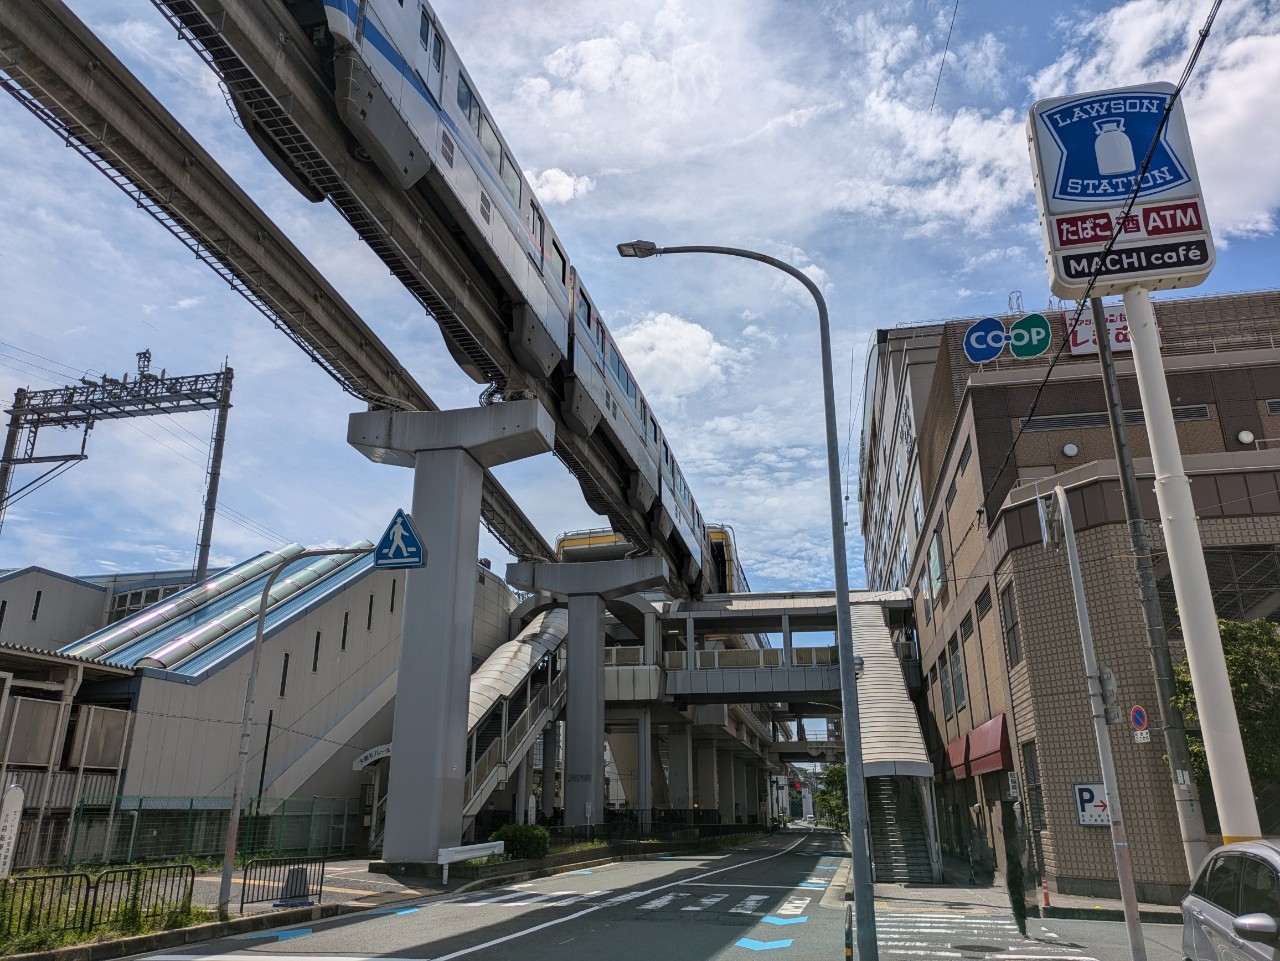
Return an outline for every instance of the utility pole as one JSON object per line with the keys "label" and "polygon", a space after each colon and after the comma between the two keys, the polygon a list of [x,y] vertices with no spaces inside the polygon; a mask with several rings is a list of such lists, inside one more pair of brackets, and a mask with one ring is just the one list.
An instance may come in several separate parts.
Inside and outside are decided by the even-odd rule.
{"label": "utility pole", "polygon": [[1130,850],[1125,826],[1107,723],[1100,673],[1097,663],[1069,504],[1065,490],[1059,484],[1054,491],[1062,521],[1064,543],[1067,551],[1088,686],[1095,737],[1104,786],[1115,860],[1132,961],[1146,961],[1145,941],[1142,934]]}
{"label": "utility pole", "polygon": [[1118,467],[1118,473],[1135,563],[1137,581],[1158,699],[1158,718],[1171,771],[1176,809],[1189,878],[1193,878],[1209,851],[1197,789],[1193,781],[1184,718],[1171,701],[1175,693],[1172,666],[1153,568],[1150,541],[1140,502],[1110,341],[1110,335],[1101,298],[1093,297],[1091,306],[1110,424]]}
{"label": "utility pole", "polygon": [[195,574],[195,582],[203,581],[207,575],[214,519],[216,510],[222,460],[225,442],[234,370],[224,364],[207,475],[206,497],[198,547],[198,556]]}

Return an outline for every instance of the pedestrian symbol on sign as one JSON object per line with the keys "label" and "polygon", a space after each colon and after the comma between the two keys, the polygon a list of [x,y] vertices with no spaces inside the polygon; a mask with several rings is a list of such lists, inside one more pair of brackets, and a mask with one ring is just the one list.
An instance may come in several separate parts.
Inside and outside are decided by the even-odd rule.
{"label": "pedestrian symbol on sign", "polygon": [[408,568],[424,566],[426,562],[426,555],[410,518],[403,510],[398,510],[375,549],[374,567],[379,568]]}

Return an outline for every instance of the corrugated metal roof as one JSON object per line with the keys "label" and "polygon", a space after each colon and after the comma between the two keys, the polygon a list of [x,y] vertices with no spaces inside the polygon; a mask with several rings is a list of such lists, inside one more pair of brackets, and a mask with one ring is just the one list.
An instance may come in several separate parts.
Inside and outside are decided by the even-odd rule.
{"label": "corrugated metal roof", "polygon": [[562,644],[567,634],[568,615],[565,609],[555,609],[538,614],[515,639],[498,647],[471,676],[468,729],[472,730],[498,700],[512,694],[544,657]]}
{"label": "corrugated metal roof", "polygon": [[908,695],[898,659],[893,649],[893,642],[879,605],[855,604],[851,606],[853,647],[864,660],[864,670],[857,683],[865,774],[869,777],[895,774],[924,777],[933,777],[933,766],[928,757],[914,707]]}
{"label": "corrugated metal roof", "polygon": [[[264,623],[264,637],[268,636],[343,588],[372,569],[375,558],[371,552],[330,573],[269,609]],[[252,620],[236,629],[171,669],[173,673],[188,676],[198,676],[252,644],[256,634],[257,622]],[[263,587],[259,583],[256,590],[249,593],[260,595]]]}

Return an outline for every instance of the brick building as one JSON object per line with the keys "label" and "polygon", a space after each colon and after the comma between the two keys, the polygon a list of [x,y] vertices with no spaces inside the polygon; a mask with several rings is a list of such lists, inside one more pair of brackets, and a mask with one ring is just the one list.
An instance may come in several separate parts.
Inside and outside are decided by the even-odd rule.
{"label": "brick building", "polygon": [[[1158,708],[1096,352],[1079,328],[1045,384],[1032,417],[1029,411],[1071,315],[1052,312],[1053,348],[1038,357],[971,364],[961,341],[972,320],[879,331],[869,359],[862,444],[861,498],[869,587],[909,587],[914,596],[915,636],[905,645],[918,665],[907,664],[935,768],[935,786],[944,851],[999,870],[1019,847],[1027,864],[1057,892],[1106,895],[1117,892],[1110,831],[1080,822],[1075,785],[1101,782],[1065,550],[1044,547],[1036,499],[1059,483],[1069,492],[1099,663],[1116,672],[1119,705],[1145,705],[1157,726]],[[1186,471],[1190,477],[1218,616],[1237,619],[1280,618],[1280,290],[1227,296],[1169,299],[1156,302],[1165,366]],[[1187,874],[1161,736],[1137,744],[1128,726],[1110,728],[1140,897],[1173,903],[1185,892]],[[1145,517],[1157,519],[1151,464],[1132,362],[1121,349],[1115,359]],[[1174,660],[1182,659],[1181,642],[1160,524],[1149,522],[1158,579]]]}

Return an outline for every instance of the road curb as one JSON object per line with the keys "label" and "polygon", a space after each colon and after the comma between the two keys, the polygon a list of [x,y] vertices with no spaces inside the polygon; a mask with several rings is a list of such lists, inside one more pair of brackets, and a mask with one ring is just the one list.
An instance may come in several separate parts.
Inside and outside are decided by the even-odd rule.
{"label": "road curb", "polygon": [[[1125,921],[1125,916],[1122,909],[1096,907],[1050,907],[1040,909],[1040,917],[1047,919]],[[1179,925],[1183,922],[1180,911],[1162,910],[1139,910],[1139,920],[1145,923]]]}

